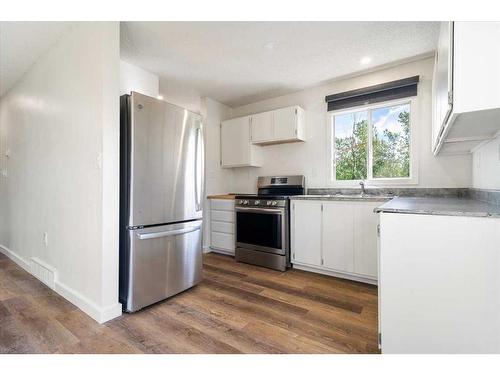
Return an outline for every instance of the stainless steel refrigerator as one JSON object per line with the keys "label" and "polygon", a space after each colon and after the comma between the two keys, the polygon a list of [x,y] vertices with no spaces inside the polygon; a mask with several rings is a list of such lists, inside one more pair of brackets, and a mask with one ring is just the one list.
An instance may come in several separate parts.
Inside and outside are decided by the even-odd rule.
{"label": "stainless steel refrigerator", "polygon": [[203,129],[200,115],[158,99],[133,92],[129,95],[122,95],[120,104],[121,108],[120,209],[120,299],[125,311],[132,312],[181,292],[195,285],[201,280],[202,260],[202,213],[204,168]]}

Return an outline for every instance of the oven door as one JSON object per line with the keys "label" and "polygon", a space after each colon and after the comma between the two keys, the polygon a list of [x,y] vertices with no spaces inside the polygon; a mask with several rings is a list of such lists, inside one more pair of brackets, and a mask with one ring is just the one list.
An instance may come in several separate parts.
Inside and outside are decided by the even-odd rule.
{"label": "oven door", "polygon": [[236,246],[251,249],[259,250],[271,253],[286,255],[286,213],[285,208],[272,208],[236,207]]}

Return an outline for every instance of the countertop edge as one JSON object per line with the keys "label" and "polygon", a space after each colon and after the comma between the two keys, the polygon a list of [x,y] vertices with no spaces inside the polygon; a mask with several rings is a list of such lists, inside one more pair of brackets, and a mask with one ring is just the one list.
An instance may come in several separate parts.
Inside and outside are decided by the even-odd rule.
{"label": "countertop edge", "polygon": [[208,199],[212,199],[229,200],[234,200],[236,194],[221,194],[217,195],[209,195],[205,197]]}
{"label": "countertop edge", "polygon": [[374,202],[388,202],[395,197],[348,197],[344,196],[338,197],[333,196],[329,197],[323,196],[291,196],[289,200],[305,200],[328,201],[341,201]]}
{"label": "countertop edge", "polygon": [[500,214],[498,214],[487,212],[470,212],[448,211],[440,211],[438,210],[434,211],[420,210],[390,209],[378,207],[374,209],[374,213],[384,213],[407,214],[423,215],[434,216],[442,216],[479,217],[488,218],[486,217],[496,218],[500,218]]}

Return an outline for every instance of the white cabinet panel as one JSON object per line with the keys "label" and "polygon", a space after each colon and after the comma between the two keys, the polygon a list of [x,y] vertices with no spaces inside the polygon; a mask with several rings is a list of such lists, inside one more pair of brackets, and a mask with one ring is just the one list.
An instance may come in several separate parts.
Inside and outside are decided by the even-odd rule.
{"label": "white cabinet panel", "polygon": [[323,229],[322,242],[324,266],[342,272],[354,272],[354,207],[355,203],[351,202],[325,202],[323,205]]}
{"label": "white cabinet panel", "polygon": [[253,143],[265,142],[274,139],[273,128],[273,112],[265,112],[257,114],[251,116],[251,139]]}
{"label": "white cabinet panel", "polygon": [[211,199],[210,203],[211,205],[211,209],[215,210],[219,210],[234,211],[235,205],[235,203],[233,199]]}
{"label": "white cabinet panel", "polygon": [[378,215],[373,212],[375,208],[383,204],[382,202],[336,201],[292,200],[292,222],[291,226],[292,252],[292,263],[304,269],[315,272],[319,272],[369,283],[376,283],[378,276],[378,256],[377,252],[378,238],[377,230],[378,220]]}
{"label": "white cabinet panel", "polygon": [[441,26],[433,80],[433,150],[435,154],[466,154],[483,141],[494,138],[496,134],[500,129],[500,91],[498,83],[500,79],[500,22],[443,22]]}
{"label": "white cabinet panel", "polygon": [[253,144],[264,145],[304,141],[305,129],[305,114],[303,109],[297,106],[293,106],[251,115],[251,136]]}
{"label": "white cabinet panel", "polygon": [[356,234],[354,237],[354,272],[360,274],[376,278],[378,273],[377,254],[377,245],[378,237],[377,233],[378,215],[374,211],[374,209],[382,204],[379,202],[367,202],[354,205],[354,225]]}
{"label": "white cabinet panel", "polygon": [[234,234],[234,223],[226,222],[211,221],[211,230],[217,232],[225,233],[230,234]]}
{"label": "white cabinet panel", "polygon": [[215,251],[227,254],[234,254],[235,246],[235,213],[234,208],[235,204],[234,200],[224,199],[210,199],[210,247]]}
{"label": "white cabinet panel", "polygon": [[211,232],[211,247],[218,249],[221,249],[234,252],[235,240],[234,234],[229,234],[218,232]]}
{"label": "white cabinet panel", "polygon": [[252,145],[250,139],[250,116],[223,121],[221,124],[221,163],[222,167],[260,166],[260,160],[258,152],[255,146]]}
{"label": "white cabinet panel", "polygon": [[316,201],[296,201],[292,202],[291,246],[292,252],[292,261],[316,266],[321,264],[321,225],[322,221],[321,214],[321,203]]}
{"label": "white cabinet panel", "polygon": [[273,112],[274,116],[274,138],[282,140],[296,139],[297,135],[297,111],[296,107],[289,107],[276,110]]}
{"label": "white cabinet panel", "polygon": [[380,218],[380,311],[382,353],[392,354],[403,353],[411,354],[456,353],[500,353],[500,315],[497,310],[500,305],[499,260],[500,219],[451,216],[381,213]]}
{"label": "white cabinet panel", "polygon": [[235,219],[234,216],[234,212],[227,211],[211,210],[211,220],[215,221],[219,221],[226,222],[234,223]]}

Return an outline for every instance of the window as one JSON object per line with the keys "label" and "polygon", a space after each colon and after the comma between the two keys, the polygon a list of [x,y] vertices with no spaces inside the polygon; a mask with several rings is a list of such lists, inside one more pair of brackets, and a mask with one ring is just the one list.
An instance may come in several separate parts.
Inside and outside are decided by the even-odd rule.
{"label": "window", "polygon": [[332,112],[332,180],[341,181],[371,180],[381,182],[385,180],[403,180],[400,182],[412,182],[411,127],[411,101],[403,101],[369,106],[352,110]]}

